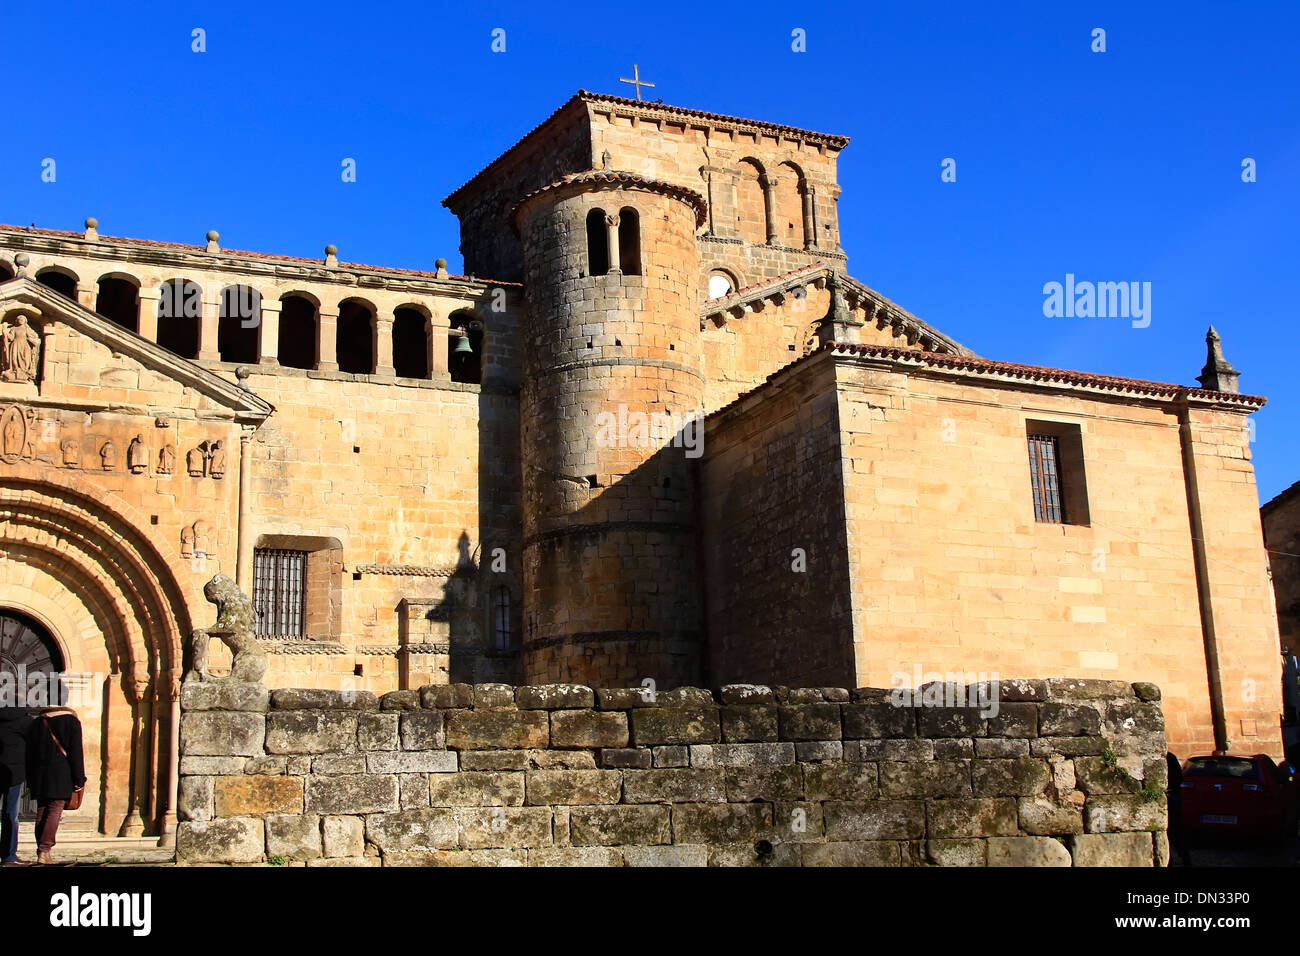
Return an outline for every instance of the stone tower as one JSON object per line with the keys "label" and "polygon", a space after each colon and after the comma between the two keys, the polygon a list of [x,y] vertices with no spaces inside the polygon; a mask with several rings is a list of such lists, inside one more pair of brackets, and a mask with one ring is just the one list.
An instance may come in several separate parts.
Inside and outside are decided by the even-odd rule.
{"label": "stone tower", "polygon": [[529,317],[522,344],[525,357],[521,404],[525,617],[522,649],[524,678],[529,682],[573,682],[601,686],[634,686],[648,679],[660,688],[698,682],[702,673],[692,456],[698,455],[703,384],[700,347],[698,229],[703,222],[705,201],[691,189],[605,168],[569,175],[524,197],[512,217],[523,248]]}

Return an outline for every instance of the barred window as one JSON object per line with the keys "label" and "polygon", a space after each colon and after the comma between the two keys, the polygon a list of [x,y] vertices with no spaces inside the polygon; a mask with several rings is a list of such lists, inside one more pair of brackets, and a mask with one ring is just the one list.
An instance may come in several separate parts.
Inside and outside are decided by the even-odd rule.
{"label": "barred window", "polygon": [[269,549],[254,549],[254,566],[253,602],[256,614],[256,636],[267,638],[301,638],[305,636],[306,562],[308,551]]}
{"label": "barred window", "polygon": [[1060,456],[1057,436],[1030,433],[1027,438],[1035,518],[1038,522],[1064,523],[1059,467]]}
{"label": "barred window", "polygon": [[508,650],[511,645],[510,610],[510,596],[507,587],[499,587],[495,590],[493,605],[493,647],[497,650]]}

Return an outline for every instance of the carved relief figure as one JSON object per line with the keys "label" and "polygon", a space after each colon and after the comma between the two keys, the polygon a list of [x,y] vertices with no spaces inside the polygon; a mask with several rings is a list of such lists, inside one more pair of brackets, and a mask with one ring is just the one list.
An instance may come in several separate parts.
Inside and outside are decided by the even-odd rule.
{"label": "carved relief figure", "polygon": [[67,467],[77,467],[80,462],[80,448],[78,440],[67,438],[60,443],[63,464]]}
{"label": "carved relief figure", "polygon": [[192,526],[183,526],[181,532],[181,544],[180,553],[182,557],[192,557],[194,552],[194,535]]}
{"label": "carved relief figure", "polygon": [[217,440],[211,444],[208,473],[211,477],[218,480],[223,477],[226,469],[226,454],[223,441]]}
{"label": "carved relief figure", "polygon": [[234,581],[218,573],[204,588],[205,597],[218,608],[216,625],[206,629],[196,629],[191,636],[191,666],[184,679],[206,681],[214,679],[208,674],[208,646],[210,638],[218,636],[233,652],[232,672],[229,681],[259,682],[267,669],[267,658],[254,637],[255,614],[251,600],[238,587]]}
{"label": "carved relief figure", "polygon": [[190,476],[197,477],[203,477],[205,473],[205,469],[207,457],[207,442],[204,442],[187,452],[187,469]]}
{"label": "carved relief figure", "polygon": [[117,452],[115,446],[111,439],[103,444],[100,449],[101,464],[104,471],[114,471],[116,466],[116,458]]}
{"label": "carved relief figure", "polygon": [[192,525],[193,541],[193,546],[195,554],[201,554],[206,556],[209,552],[209,547],[208,526],[204,520],[198,520]]}
{"label": "carved relief figure", "polygon": [[30,326],[26,315],[19,313],[12,324],[6,326],[3,332],[3,341],[0,356],[3,360],[3,367],[0,371],[0,379],[8,382],[35,383],[41,338],[37,332]]}
{"label": "carved relief figure", "polygon": [[148,450],[145,445],[142,435],[137,435],[130,443],[128,449],[128,468],[132,474],[141,474],[148,470]]}
{"label": "carved relief figure", "polygon": [[175,448],[172,444],[168,443],[161,448],[159,452],[158,465],[158,474],[169,475],[173,473],[175,466],[176,453]]}

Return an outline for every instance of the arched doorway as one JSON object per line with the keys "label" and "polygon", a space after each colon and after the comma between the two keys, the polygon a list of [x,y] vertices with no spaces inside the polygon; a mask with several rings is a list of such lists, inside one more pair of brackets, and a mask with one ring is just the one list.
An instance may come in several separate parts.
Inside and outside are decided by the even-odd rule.
{"label": "arched doorway", "polygon": [[[34,618],[15,610],[0,607],[0,707],[41,707],[68,702],[67,686],[63,681],[64,657],[56,642],[45,626]],[[25,790],[20,812],[24,818],[34,816],[36,809],[35,803]]]}

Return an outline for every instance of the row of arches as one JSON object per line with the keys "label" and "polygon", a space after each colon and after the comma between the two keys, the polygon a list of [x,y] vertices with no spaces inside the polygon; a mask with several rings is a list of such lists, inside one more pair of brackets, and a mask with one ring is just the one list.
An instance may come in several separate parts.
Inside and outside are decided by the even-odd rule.
{"label": "row of arches", "polygon": [[[195,281],[177,277],[159,285],[156,312],[156,343],[179,356],[193,361],[203,357],[231,363],[271,364],[266,358],[274,354],[276,364],[286,368],[321,369],[321,303],[307,292],[286,293],[277,300],[278,314],[274,343],[263,341],[263,302],[261,293],[251,285],[233,284],[222,289],[218,296],[215,351],[204,346],[202,326],[203,306],[202,289]],[[362,298],[350,298],[339,302],[334,333],[334,359],[340,372],[374,375],[378,371],[380,327],[375,306]],[[391,315],[392,374],[402,378],[429,379],[432,375],[432,314],[425,308],[414,303],[396,308]],[[452,381],[476,384],[481,380],[483,346],[482,325],[471,310],[452,312],[446,345],[446,369]],[[123,273],[109,273],[97,279],[94,311],[127,330],[141,335],[142,298],[140,281]],[[34,274],[37,282],[77,302],[80,279],[65,267],[47,266]],[[14,277],[13,268],[0,261],[0,282]]]}
{"label": "row of arches", "polygon": [[777,244],[800,249],[815,245],[813,193],[802,170],[791,161],[781,162],[771,174],[760,161],[750,156],[739,161],[739,177],[736,200],[736,232],[743,241],[754,244]]}

